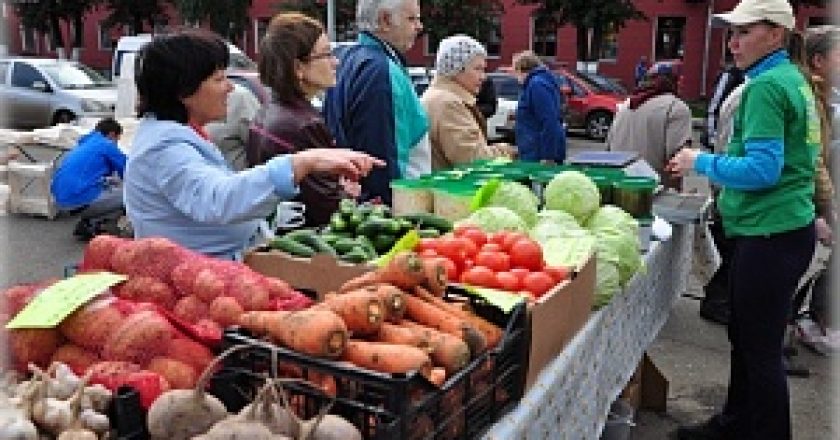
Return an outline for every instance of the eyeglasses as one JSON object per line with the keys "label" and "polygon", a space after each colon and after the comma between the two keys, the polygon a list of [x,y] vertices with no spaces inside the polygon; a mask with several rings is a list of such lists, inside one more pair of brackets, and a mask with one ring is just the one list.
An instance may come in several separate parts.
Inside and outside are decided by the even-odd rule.
{"label": "eyeglasses", "polygon": [[323,53],[310,55],[306,57],[303,58],[302,61],[310,62],[312,61],[316,61],[322,59],[327,59],[331,58],[335,56],[332,52],[325,52]]}

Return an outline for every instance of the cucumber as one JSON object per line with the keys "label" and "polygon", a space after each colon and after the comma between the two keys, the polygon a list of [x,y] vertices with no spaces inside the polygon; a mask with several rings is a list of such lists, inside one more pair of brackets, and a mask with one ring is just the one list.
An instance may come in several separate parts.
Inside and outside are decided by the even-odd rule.
{"label": "cucumber", "polygon": [[309,258],[316,254],[315,250],[308,246],[286,237],[281,237],[271,240],[269,244],[271,248],[280,250],[294,256]]}
{"label": "cucumber", "polygon": [[400,227],[400,235],[404,234],[405,233],[414,228],[414,224],[408,220],[403,218],[397,218],[399,219],[394,219],[399,223]]}
{"label": "cucumber", "polygon": [[397,239],[394,235],[384,234],[377,235],[372,241],[374,249],[380,254],[387,253],[394,245]]}
{"label": "cucumber", "polygon": [[320,236],[322,240],[331,246],[332,246],[341,238],[343,238],[341,236],[331,231],[327,231],[329,232],[323,232]]}
{"label": "cucumber", "polygon": [[430,213],[415,213],[413,214],[406,214],[400,217],[410,221],[421,228],[433,228],[437,230],[442,234],[449,232],[453,229],[453,225],[451,221]]}
{"label": "cucumber", "polygon": [[338,211],[342,214],[350,215],[356,211],[357,205],[355,201],[351,199],[342,199],[339,203]]}
{"label": "cucumber", "polygon": [[362,263],[368,261],[367,254],[361,246],[356,246],[346,253],[341,255],[340,259],[347,262],[357,264]]}
{"label": "cucumber", "polygon": [[441,236],[441,232],[436,229],[434,229],[428,228],[430,229],[420,229],[418,230],[418,234],[420,238],[436,238]]}
{"label": "cucumber", "polygon": [[308,246],[313,249],[317,253],[324,253],[336,256],[337,254],[336,250],[326,241],[320,236],[316,234],[310,235],[303,235],[296,241],[300,243]]}
{"label": "cucumber", "polygon": [[329,225],[331,231],[336,232],[349,231],[348,225],[341,213],[337,212],[332,214]]}
{"label": "cucumber", "polygon": [[369,216],[374,216],[384,218],[390,217],[391,213],[390,208],[386,205],[373,205],[372,209]]}
{"label": "cucumber", "polygon": [[355,238],[358,244],[359,243],[366,252],[369,258],[368,259],[377,258],[378,254],[375,249],[371,240],[365,236],[359,236]]}
{"label": "cucumber", "polygon": [[356,230],[357,234],[363,235],[372,238],[381,234],[386,234],[395,235],[399,233],[401,229],[399,222],[393,219],[377,218],[371,218],[360,224]]}
{"label": "cucumber", "polygon": [[365,215],[357,211],[351,214],[347,221],[348,228],[352,230],[358,230],[359,225],[365,221]]}

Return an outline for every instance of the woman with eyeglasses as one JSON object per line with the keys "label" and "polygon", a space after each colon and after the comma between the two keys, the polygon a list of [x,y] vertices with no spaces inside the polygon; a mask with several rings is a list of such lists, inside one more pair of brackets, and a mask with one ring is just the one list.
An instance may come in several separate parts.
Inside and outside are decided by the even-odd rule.
{"label": "woman with eyeglasses", "polygon": [[233,87],[224,74],[230,60],[225,42],[217,35],[203,30],[191,29],[156,38],[145,46],[138,55],[135,82],[138,89],[140,122],[130,151],[125,174],[125,203],[136,237],[165,237],[190,249],[215,257],[233,259],[253,243],[260,221],[274,211],[280,201],[292,198],[298,194],[301,181],[312,173],[326,173],[357,181],[382,162],[363,153],[340,149],[313,149],[275,156],[261,165],[239,172],[232,171],[218,148],[209,141],[203,128],[205,124],[225,117],[227,96]]}
{"label": "woman with eyeglasses", "polygon": [[675,437],[681,440],[703,439],[788,440],[792,438],[789,394],[783,360],[783,335],[791,314],[793,293],[811,261],[815,246],[815,174],[820,149],[820,121],[812,88],[785,48],[795,29],[793,11],[787,0],[742,0],[732,11],[714,16],[729,25],[733,31],[728,43],[737,67],[743,70],[748,79],[734,117],[733,132],[724,154],[712,154],[689,148],[681,150],[669,163],[669,170],[680,176],[692,169],[722,186],[718,206],[725,234],[733,240],[729,279],[730,311],[728,334],[731,345],[730,380],[725,404],[721,413],[700,425],[681,427]]}
{"label": "woman with eyeglasses", "polygon": [[[338,61],[331,51],[329,41],[320,22],[299,13],[280,13],[272,19],[260,44],[260,56],[259,65],[260,79],[272,90],[272,100],[261,109],[251,124],[246,151],[247,164],[251,167],[264,163],[277,155],[318,148],[333,148],[334,140],[319,111],[313,106],[312,101],[320,98],[325,90],[335,85]],[[316,226],[328,223],[330,216],[337,208],[339,200],[346,195],[336,176],[316,173],[306,177],[300,184],[300,194],[294,199],[306,205],[305,218],[307,226]]]}

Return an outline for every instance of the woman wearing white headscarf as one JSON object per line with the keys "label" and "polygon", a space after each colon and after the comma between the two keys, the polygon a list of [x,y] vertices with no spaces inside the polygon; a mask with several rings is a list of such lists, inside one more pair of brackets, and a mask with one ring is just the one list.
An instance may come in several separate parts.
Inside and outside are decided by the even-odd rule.
{"label": "woman wearing white headscarf", "polygon": [[437,53],[435,78],[422,96],[421,101],[429,117],[429,135],[432,147],[432,169],[436,170],[478,159],[512,155],[512,148],[504,144],[488,145],[486,133],[486,121],[476,105],[476,97],[485,78],[486,58],[486,50],[477,40],[465,35],[456,35],[442,40]]}

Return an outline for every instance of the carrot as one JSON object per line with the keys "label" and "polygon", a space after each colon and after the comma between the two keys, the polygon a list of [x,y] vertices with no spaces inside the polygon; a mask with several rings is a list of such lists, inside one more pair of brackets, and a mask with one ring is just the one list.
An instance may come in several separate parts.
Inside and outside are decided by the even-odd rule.
{"label": "carrot", "polygon": [[327,309],[334,312],[343,319],[346,326],[354,335],[367,335],[374,334],[379,331],[386,312],[381,300],[373,291],[359,289],[339,295],[327,296],[324,302],[310,309],[315,310]]}
{"label": "carrot", "polygon": [[423,260],[425,282],[423,284],[433,294],[439,297],[443,296],[448,280],[445,265],[437,258],[427,258]]}
{"label": "carrot", "polygon": [[422,285],[426,278],[423,261],[418,255],[412,252],[401,252],[394,256],[390,262],[377,270],[378,278],[378,282],[388,283],[405,290],[409,290],[418,285]]}
{"label": "carrot", "polygon": [[503,335],[502,330],[497,326],[472,313],[462,309],[456,305],[445,301],[433,295],[421,287],[414,288],[414,294],[422,299],[455,316],[467,321],[483,334],[487,342],[487,348],[494,348],[500,341]]}
{"label": "carrot", "polygon": [[411,321],[406,321],[404,325],[422,337],[428,340],[431,351],[430,356],[435,366],[441,367],[445,369],[447,375],[451,375],[460,370],[468,364],[471,357],[471,353],[467,344],[460,338]]}
{"label": "carrot", "polygon": [[[431,335],[405,325],[396,325],[388,323],[384,323],[376,336],[376,341],[387,343],[411,346],[431,351]],[[410,322],[406,320],[403,324]]]}
{"label": "carrot", "polygon": [[430,382],[431,382],[437,386],[440,387],[443,385],[446,379],[446,371],[442,368],[437,367],[432,369],[429,378]]}
{"label": "carrot", "polygon": [[401,289],[389,284],[380,283],[378,284],[370,285],[363,288],[363,290],[374,292],[380,299],[385,307],[386,313],[385,320],[394,323],[400,323],[405,312],[405,302],[404,298],[405,294]]}
{"label": "carrot", "polygon": [[486,347],[486,341],[484,335],[480,332],[471,324],[467,321],[424,301],[416,296],[410,295],[406,295],[406,313],[409,318],[419,323],[430,327],[442,332],[461,338],[468,346],[470,353],[481,353]]}
{"label": "carrot", "polygon": [[393,344],[352,340],[348,340],[342,359],[363,368],[386,373],[406,373],[419,370],[424,376],[429,377],[432,366],[431,360],[427,354],[419,348]]}
{"label": "carrot", "polygon": [[307,380],[318,386],[318,388],[331,397],[337,396],[337,384],[333,376],[312,370],[309,370],[306,374]]}
{"label": "carrot", "polygon": [[338,293],[344,293],[349,291],[358,289],[374,284],[378,283],[378,274],[374,271],[370,271],[351,279],[347,281],[339,288]]}
{"label": "carrot", "polygon": [[292,312],[277,311],[247,312],[241,315],[239,325],[261,336],[267,336],[272,340],[296,351],[312,356],[328,358],[338,358],[344,350],[348,335],[347,327],[341,317],[329,310],[307,310]]}

